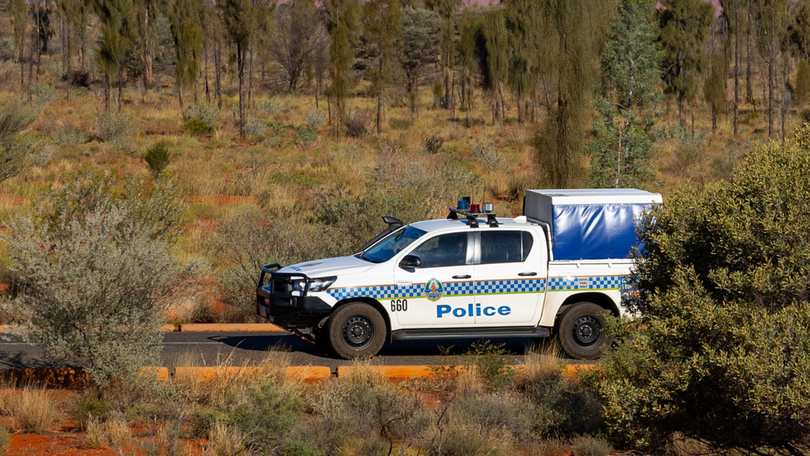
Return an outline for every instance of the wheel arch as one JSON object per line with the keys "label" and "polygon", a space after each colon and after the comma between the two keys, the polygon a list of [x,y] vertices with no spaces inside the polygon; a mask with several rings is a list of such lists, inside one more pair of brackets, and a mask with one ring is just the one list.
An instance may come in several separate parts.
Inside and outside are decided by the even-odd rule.
{"label": "wheel arch", "polygon": [[392,325],[389,314],[381,303],[373,298],[365,297],[356,297],[354,298],[347,298],[336,303],[333,307],[330,317],[338,308],[350,303],[359,302],[368,304],[375,308],[381,315],[386,325],[386,334],[385,339],[390,343],[392,340]]}
{"label": "wheel arch", "polygon": [[579,293],[568,296],[558,310],[556,317],[558,317],[570,306],[579,302],[590,302],[599,306],[611,312],[615,316],[620,316],[620,312],[618,307],[612,298],[606,294],[597,292],[590,292],[586,293]]}

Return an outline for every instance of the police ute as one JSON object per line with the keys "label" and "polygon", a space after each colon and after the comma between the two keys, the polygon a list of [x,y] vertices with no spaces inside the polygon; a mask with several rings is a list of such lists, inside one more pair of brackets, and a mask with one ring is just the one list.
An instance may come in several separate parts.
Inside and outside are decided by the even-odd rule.
{"label": "police ute", "polygon": [[330,348],[342,358],[370,357],[378,353],[386,341],[393,343],[405,340],[520,337],[529,338],[558,337],[562,349],[573,358],[590,359],[599,357],[606,338],[603,333],[605,314],[623,315],[622,294],[629,292],[628,277],[634,264],[630,254],[638,246],[634,223],[642,212],[662,203],[661,195],[634,189],[571,189],[563,190],[527,190],[522,217],[497,218],[492,203],[471,204],[469,198],[459,200],[446,219],[422,221],[406,225],[394,217],[382,217],[388,227],[350,256],[315,260],[284,267],[276,263],[262,267],[257,293],[257,314],[278,326]]}

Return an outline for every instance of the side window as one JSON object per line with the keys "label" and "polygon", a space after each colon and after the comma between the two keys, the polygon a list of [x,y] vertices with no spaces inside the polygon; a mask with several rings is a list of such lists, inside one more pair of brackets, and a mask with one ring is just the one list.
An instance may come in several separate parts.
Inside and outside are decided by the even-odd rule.
{"label": "side window", "polygon": [[494,230],[481,232],[481,264],[522,262],[525,261],[531,251],[533,240],[531,233],[523,231],[501,231]]}
{"label": "side window", "polygon": [[421,262],[421,268],[461,265],[466,264],[467,244],[467,232],[455,233],[437,236],[426,241],[410,253],[420,258]]}

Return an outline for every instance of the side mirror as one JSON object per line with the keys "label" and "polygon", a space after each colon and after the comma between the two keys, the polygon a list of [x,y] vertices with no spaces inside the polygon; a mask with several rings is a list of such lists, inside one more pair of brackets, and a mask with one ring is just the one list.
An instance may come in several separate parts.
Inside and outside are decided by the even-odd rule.
{"label": "side mirror", "polygon": [[418,256],[412,255],[407,255],[399,262],[399,267],[403,269],[412,269],[421,266],[421,260]]}

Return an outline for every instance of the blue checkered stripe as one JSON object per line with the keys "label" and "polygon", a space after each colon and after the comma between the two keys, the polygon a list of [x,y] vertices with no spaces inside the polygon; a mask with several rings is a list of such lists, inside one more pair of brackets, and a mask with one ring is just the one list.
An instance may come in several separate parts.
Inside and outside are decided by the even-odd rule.
{"label": "blue checkered stripe", "polygon": [[504,280],[482,281],[476,282],[475,294],[480,295],[522,293],[539,293],[545,291],[545,279],[532,279],[528,280]]}
{"label": "blue checkered stripe", "polygon": [[[571,278],[561,277],[555,277],[549,278],[549,282],[548,291],[562,291],[588,289],[591,290],[601,290],[620,289],[626,278],[625,276],[598,276],[594,277],[575,277]],[[586,287],[584,282],[588,282]]]}
{"label": "blue checkered stripe", "polygon": [[[338,300],[362,297],[368,297],[379,300],[387,299],[408,298],[415,298],[424,297],[424,292],[425,284],[413,284],[408,286],[385,285],[381,286],[359,287],[328,289],[326,290],[329,295]],[[472,295],[474,290],[472,282],[443,283],[443,296],[455,296]]]}

